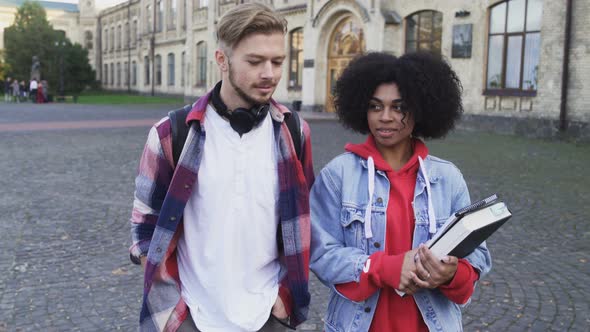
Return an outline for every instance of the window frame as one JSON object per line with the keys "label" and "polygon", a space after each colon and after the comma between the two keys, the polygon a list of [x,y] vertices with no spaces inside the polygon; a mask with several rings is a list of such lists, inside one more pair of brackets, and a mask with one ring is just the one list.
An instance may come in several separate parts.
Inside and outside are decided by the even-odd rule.
{"label": "window frame", "polygon": [[176,68],[175,59],[175,54],[171,52],[167,54],[167,69],[168,73],[167,78],[167,85],[170,86],[174,86],[175,84],[175,66]]}
{"label": "window frame", "polygon": [[[196,62],[196,79],[195,86],[200,87],[206,86],[207,82],[207,48],[208,46],[206,41],[199,41],[196,45],[196,57],[197,55]],[[202,49],[205,50],[202,52],[198,52]],[[204,53],[204,55],[200,53]]]}
{"label": "window frame", "polygon": [[[428,52],[429,51],[436,54],[442,54],[443,28],[444,16],[442,12],[435,10],[429,9],[417,11],[406,16],[404,20],[404,53],[418,51],[426,51],[419,48],[420,43],[428,42],[429,46]],[[421,40],[419,32],[422,19],[420,15],[428,12],[432,13],[431,23],[432,25],[432,31],[429,36],[429,40]],[[415,50],[408,50],[408,20],[414,16],[418,16],[418,20],[416,24],[416,31],[418,31],[416,38],[413,42],[415,43]],[[434,41],[435,17],[436,13],[441,16],[440,37],[439,44],[440,42],[440,49],[433,51],[433,47]]]}
{"label": "window frame", "polygon": [[[487,34],[485,54],[486,59],[485,64],[485,71],[483,95],[488,96],[514,96],[533,97],[537,95],[537,90],[524,90],[523,86],[524,66],[527,35],[540,34],[541,30],[535,30],[527,31],[527,17],[529,6],[529,0],[523,0],[525,3],[523,18],[524,21],[522,31],[516,32],[508,32],[509,3],[514,0],[505,0],[488,7],[487,18]],[[520,56],[519,88],[506,88],[507,57],[508,53],[508,49],[507,45],[509,37],[520,36],[522,39],[521,43]],[[498,88],[488,88],[490,40],[492,36],[503,36],[501,72],[501,86]],[[504,27],[503,32],[491,33],[492,13],[494,8],[503,4],[506,5],[504,16]],[[538,56],[540,57],[540,51]]]}
{"label": "window frame", "polygon": [[[288,78],[288,89],[293,90],[302,90],[302,82],[299,81],[299,72],[303,70],[303,62],[298,62],[299,55],[303,53],[303,40],[304,36],[303,31],[303,27],[299,27],[290,31],[289,36],[289,55]],[[302,41],[300,48],[294,51],[293,42],[293,38],[296,33],[300,33]],[[291,76],[295,72],[296,76],[295,84],[291,85]],[[293,69],[294,57],[296,66],[295,71]]]}

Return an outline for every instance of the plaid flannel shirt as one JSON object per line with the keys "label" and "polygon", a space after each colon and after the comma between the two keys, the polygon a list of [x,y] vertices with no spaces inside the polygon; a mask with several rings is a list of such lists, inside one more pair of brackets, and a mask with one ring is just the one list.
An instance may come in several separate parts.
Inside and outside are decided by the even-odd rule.
{"label": "plaid flannel shirt", "polygon": [[[141,159],[136,180],[136,188],[131,221],[132,244],[130,251],[132,261],[137,264],[142,256],[147,256],[144,278],[143,302],[140,317],[140,331],[175,331],[186,318],[189,311],[179,292],[181,288],[176,255],[177,242],[181,233],[184,208],[198,180],[198,171],[206,136],[203,124],[204,116],[210,96],[210,92],[195,103],[187,118],[187,123],[191,127],[176,169],[173,164],[170,119],[166,116],[151,128]],[[301,118],[302,140],[302,158],[298,161],[289,130],[283,118],[292,115],[286,107],[271,100],[271,113],[275,134],[279,183],[279,259],[281,267],[279,294],[290,314],[290,325],[295,326],[306,320],[310,298],[308,288],[309,266],[310,225],[309,191],[314,180],[312,162],[310,132],[308,124]]]}

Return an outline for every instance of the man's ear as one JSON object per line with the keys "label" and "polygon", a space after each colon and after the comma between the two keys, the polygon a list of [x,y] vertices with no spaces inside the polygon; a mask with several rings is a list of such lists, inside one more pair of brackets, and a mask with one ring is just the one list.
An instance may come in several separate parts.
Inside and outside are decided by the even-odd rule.
{"label": "man's ear", "polygon": [[222,72],[224,72],[228,70],[228,63],[229,59],[221,49],[217,49],[215,52],[215,58],[218,65],[218,66]]}

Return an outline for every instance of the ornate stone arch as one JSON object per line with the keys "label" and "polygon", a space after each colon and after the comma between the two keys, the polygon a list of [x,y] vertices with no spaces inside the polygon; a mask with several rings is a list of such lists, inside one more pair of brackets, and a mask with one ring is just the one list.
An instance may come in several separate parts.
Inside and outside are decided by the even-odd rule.
{"label": "ornate stone arch", "polygon": [[323,21],[330,13],[334,7],[341,6],[345,6],[350,8],[352,12],[358,13],[363,23],[366,23],[370,21],[370,17],[368,12],[366,8],[356,0],[343,0],[337,1],[331,0],[333,1],[327,1],[320,9],[317,13],[313,20],[312,25],[315,29],[319,23]]}

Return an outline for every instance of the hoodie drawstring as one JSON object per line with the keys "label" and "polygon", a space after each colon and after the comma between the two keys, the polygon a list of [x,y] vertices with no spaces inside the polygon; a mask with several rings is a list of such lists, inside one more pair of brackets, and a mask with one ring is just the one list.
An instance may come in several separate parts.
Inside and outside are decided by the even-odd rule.
{"label": "hoodie drawstring", "polygon": [[371,223],[372,207],[372,200],[374,191],[375,181],[375,172],[374,161],[372,157],[369,157],[367,161],[368,161],[368,190],[369,198],[364,217],[365,222],[364,224],[365,236],[367,239],[372,238],[373,234],[372,233]]}
{"label": "hoodie drawstring", "polygon": [[429,177],[424,164],[423,159],[419,156],[418,158],[421,170],[423,174],[425,180],[426,190],[428,201],[428,209],[429,229],[429,233],[433,234],[436,233],[436,217],[434,211],[431,194],[431,190]]}

